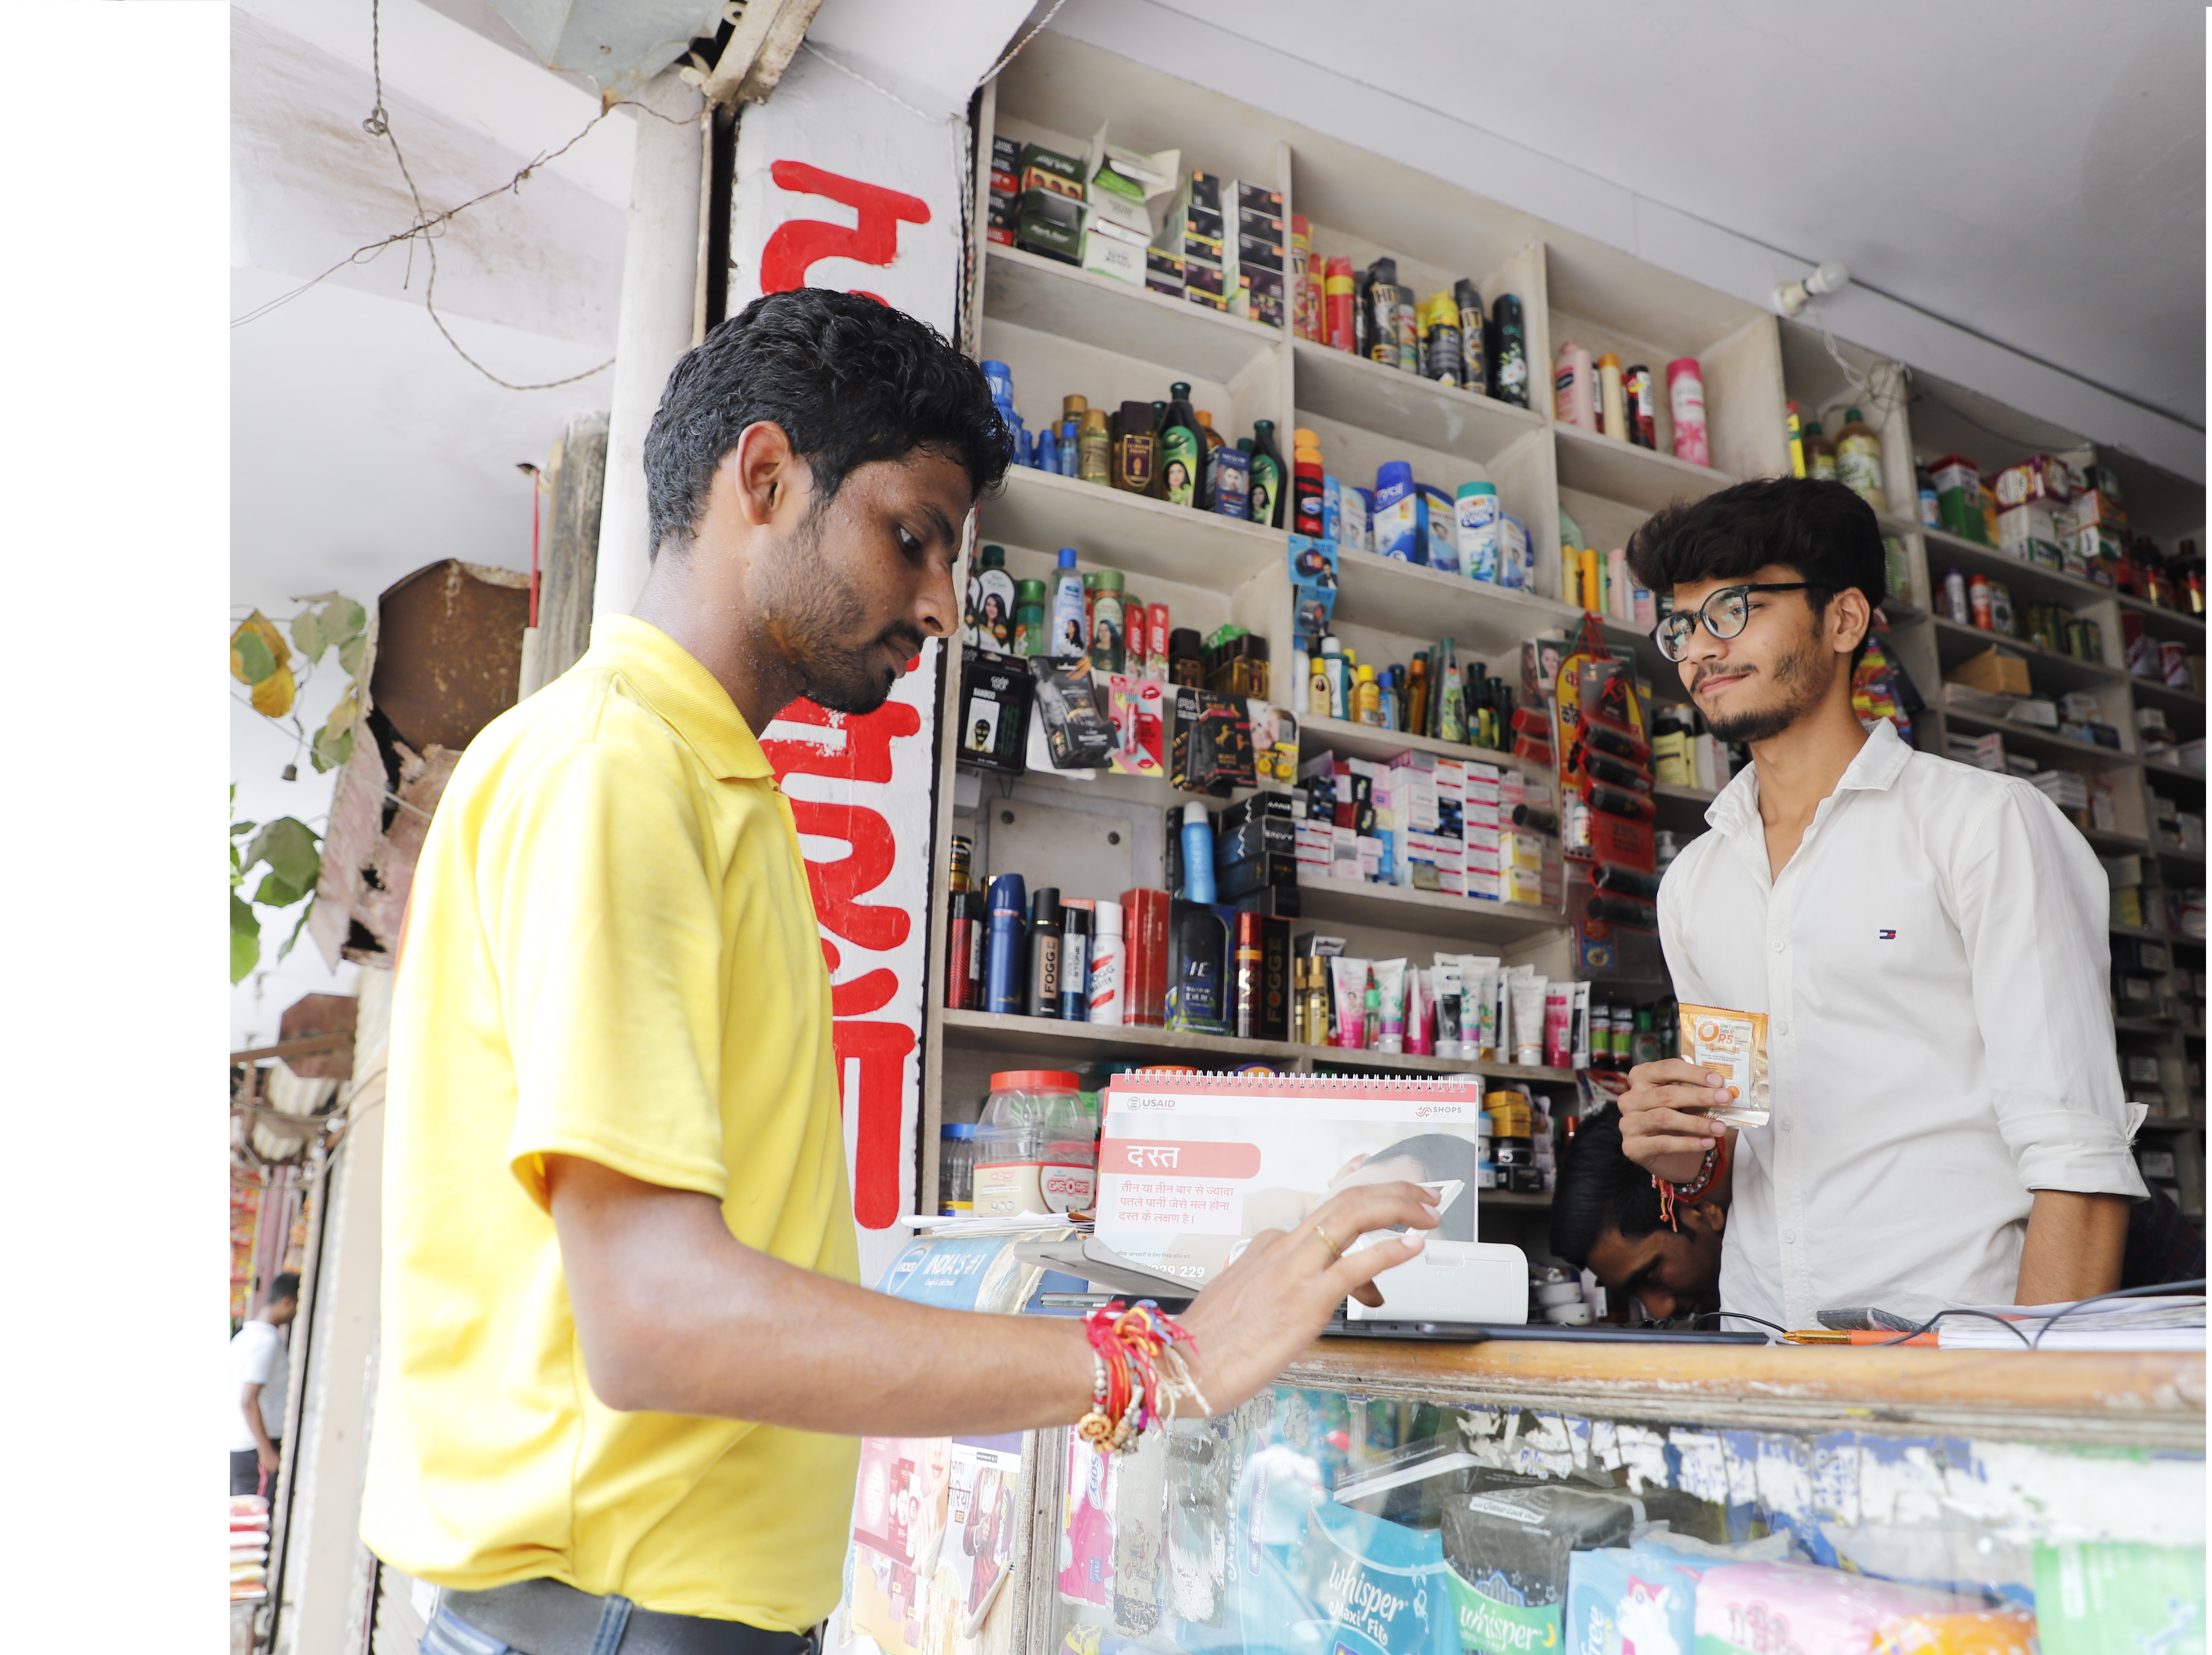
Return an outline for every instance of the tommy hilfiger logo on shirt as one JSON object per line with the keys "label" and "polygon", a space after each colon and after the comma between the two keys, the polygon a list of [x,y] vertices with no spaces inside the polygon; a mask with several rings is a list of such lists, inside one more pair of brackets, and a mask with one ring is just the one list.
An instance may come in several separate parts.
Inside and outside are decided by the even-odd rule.
{"label": "tommy hilfiger logo on shirt", "polygon": [[1886,941],[1897,940],[1898,931],[1893,928],[1884,928],[1878,931],[1878,940]]}

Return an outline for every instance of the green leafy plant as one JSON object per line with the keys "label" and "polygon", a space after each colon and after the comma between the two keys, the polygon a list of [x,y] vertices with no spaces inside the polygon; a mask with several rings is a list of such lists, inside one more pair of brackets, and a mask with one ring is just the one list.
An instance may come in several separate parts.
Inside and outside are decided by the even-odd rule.
{"label": "green leafy plant", "polygon": [[[258,963],[261,948],[261,919],[256,909],[284,910],[304,902],[290,934],[276,952],[282,961],[295,945],[313,909],[313,895],[320,873],[320,840],[310,827],[294,818],[285,817],[264,824],[234,820],[230,829],[231,884],[231,982],[240,982]],[[240,894],[249,875],[265,864],[268,870],[249,898]],[[252,836],[241,851],[240,840]]]}
{"label": "green leafy plant", "polygon": [[[311,763],[318,772],[340,768],[351,758],[354,724],[361,707],[360,672],[366,657],[368,612],[360,603],[332,591],[294,600],[306,606],[289,620],[289,642],[276,624],[255,609],[236,627],[230,639],[230,670],[234,679],[248,686],[253,709],[275,721],[289,721],[297,738],[307,746]],[[332,650],[349,680],[325,721],[310,736],[293,712],[301,680]],[[304,672],[295,672],[295,658],[304,663]]]}

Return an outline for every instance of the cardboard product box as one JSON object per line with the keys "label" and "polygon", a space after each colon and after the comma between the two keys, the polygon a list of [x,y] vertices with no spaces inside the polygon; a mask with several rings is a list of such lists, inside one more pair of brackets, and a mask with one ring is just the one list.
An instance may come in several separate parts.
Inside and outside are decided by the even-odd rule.
{"label": "cardboard product box", "polygon": [[958,763],[963,766],[1011,776],[1024,775],[1034,682],[1024,660],[966,647],[963,649]]}
{"label": "cardboard product box", "polygon": [[1282,327],[1287,311],[1279,277],[1269,283],[1267,272],[1248,271],[1239,272],[1235,290],[1229,297],[1228,307],[1230,313],[1267,326]]}
{"label": "cardboard product box", "polygon": [[2050,502],[2038,499],[2001,508],[1997,515],[1999,548],[2026,561],[2044,562],[2045,551],[2055,568],[2059,540],[2058,514]]}
{"label": "cardboard product box", "polygon": [[1188,295],[1205,294],[1224,303],[1226,299],[1223,269],[1219,263],[1187,255],[1182,261],[1186,291]]}
{"label": "cardboard product box", "polygon": [[[1249,800],[1215,816],[1215,855],[1218,867],[1249,861],[1264,856],[1296,857],[1301,825],[1285,812],[1279,813],[1271,810],[1232,817],[1232,813],[1254,801]],[[1261,794],[1254,795],[1255,800],[1286,800],[1286,795]]]}
{"label": "cardboard product box", "polygon": [[1018,172],[1012,167],[1002,167],[994,166],[988,176],[988,191],[993,195],[1018,195],[1021,189]]}
{"label": "cardboard product box", "polygon": [[1014,244],[1024,250],[1071,265],[1081,264],[1084,238],[1081,231],[1048,220],[1024,214],[1018,222],[1014,235]]}
{"label": "cardboard product box", "polygon": [[[1285,252],[1280,241],[1271,241],[1247,234],[1238,234],[1234,246],[1234,261],[1238,271],[1265,271],[1278,278],[1276,285],[1279,294],[1285,274]],[[1224,241],[1224,263],[1229,262],[1229,244]]]}
{"label": "cardboard product box", "polygon": [[1083,235],[1082,269],[1137,286],[1146,283],[1141,247],[1107,234],[1094,228]]}
{"label": "cardboard product box", "polygon": [[1030,143],[1022,148],[1019,157],[1019,167],[1024,176],[1034,171],[1048,174],[1063,183],[1073,185],[1079,194],[1084,190],[1084,173],[1081,161],[1040,144]]}
{"label": "cardboard product box", "polygon": [[1360,862],[1359,836],[1348,827],[1333,826],[1331,830],[1331,863],[1329,877],[1357,882],[1362,877],[1359,871]]}
{"label": "cardboard product box", "polygon": [[1018,168],[1020,164],[1021,145],[1010,136],[1000,135],[994,137],[992,149],[993,166],[1000,167]]}
{"label": "cardboard product box", "polygon": [[1228,901],[1265,888],[1294,886],[1297,884],[1297,866],[1295,855],[1269,854],[1217,867],[1215,875],[1217,896]]}
{"label": "cardboard product box", "polygon": [[1309,249],[1298,246],[1287,233],[1288,225],[1279,213],[1240,207],[1237,215],[1237,228],[1239,235],[1267,243],[1279,250],[1302,253]]}
{"label": "cardboard product box", "polygon": [[1505,870],[1500,900],[1527,906],[1538,907],[1546,906],[1543,875],[1540,869],[1530,869],[1516,865]]}
{"label": "cardboard product box", "polygon": [[1284,205],[1281,192],[1247,180],[1237,180],[1222,198],[1224,207],[1232,200],[1239,212],[1250,212],[1279,219],[1284,216]]}
{"label": "cardboard product box", "polygon": [[1003,196],[994,194],[987,208],[987,222],[993,227],[1003,227],[1011,230],[1015,227],[1020,214],[1019,197],[1009,195]]}
{"label": "cardboard product box", "polygon": [[1295,857],[1301,868],[1310,873],[1327,874],[1332,858],[1331,844],[1335,830],[1328,823],[1305,821],[1296,824]]}
{"label": "cardboard product box", "polygon": [[988,241],[1008,246],[1016,246],[1016,234],[1012,225],[994,224],[988,225],[986,234]]}
{"label": "cardboard product box", "polygon": [[2103,526],[2119,531],[2125,531],[2126,514],[2114,497],[2100,490],[2087,489],[2076,493],[2070,501],[2069,509],[2077,528]]}
{"label": "cardboard product box", "polygon": [[1185,288],[1180,277],[1167,277],[1148,271],[1145,278],[1144,285],[1147,290],[1170,298],[1182,299],[1186,297]]}
{"label": "cardboard product box", "polygon": [[2073,468],[2064,460],[2048,454],[2039,454],[2001,470],[1988,480],[2000,511],[2030,502],[2055,505],[2071,499],[2076,489]]}
{"label": "cardboard product box", "polygon": [[1372,833],[1356,836],[1357,850],[1360,880],[1368,883],[1379,882],[1383,858],[1382,841]]}
{"label": "cardboard product box", "polygon": [[1960,665],[1946,676],[1948,680],[1990,693],[2024,696],[2033,693],[2027,660],[2004,652],[1994,646]]}
{"label": "cardboard product box", "polygon": [[1140,246],[1150,242],[1156,230],[1145,204],[1109,190],[1095,189],[1086,197],[1093,226],[1109,224],[1124,234],[1124,239],[1134,239]]}
{"label": "cardboard product box", "polygon": [[1218,219],[1224,211],[1224,201],[1234,199],[1233,192],[1225,194],[1220,175],[1194,168],[1185,178],[1181,203],[1186,209],[1210,213]]}
{"label": "cardboard product box", "polygon": [[1130,247],[1140,274],[1146,266],[1146,254],[1148,250],[1148,240],[1141,232],[1103,218],[1093,208],[1086,218],[1086,233],[1107,237]]}
{"label": "cardboard product box", "polygon": [[1220,295],[1210,293],[1195,287],[1185,287],[1182,295],[1185,301],[1191,303],[1200,305],[1223,313],[1227,313],[1229,307],[1227,300]]}
{"label": "cardboard product box", "polygon": [[1148,246],[1146,253],[1146,272],[1148,277],[1172,281],[1179,290],[1185,280],[1185,260],[1181,253],[1164,250],[1156,246]]}

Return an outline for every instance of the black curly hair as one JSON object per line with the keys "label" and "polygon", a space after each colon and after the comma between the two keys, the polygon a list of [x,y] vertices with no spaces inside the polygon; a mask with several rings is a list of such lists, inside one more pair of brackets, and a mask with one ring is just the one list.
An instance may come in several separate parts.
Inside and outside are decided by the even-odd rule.
{"label": "black curly hair", "polygon": [[1616,1232],[1626,1240],[1637,1240],[1658,1230],[1662,1223],[1660,1197],[1649,1172],[1626,1156],[1617,1106],[1608,1104],[1582,1119],[1577,1132],[1560,1149],[1550,1219],[1549,1243],[1552,1252],[1578,1269],[1585,1268],[1591,1250],[1607,1232]]}
{"label": "black curly hair", "polygon": [[652,551],[687,546],[718,464],[749,425],[763,420],[779,425],[811,471],[816,512],[829,503],[854,468],[922,449],[947,455],[963,465],[976,497],[998,485],[1011,459],[1012,441],[980,368],[927,324],[872,299],[817,287],[763,295],[716,327],[672,370],[644,446]]}

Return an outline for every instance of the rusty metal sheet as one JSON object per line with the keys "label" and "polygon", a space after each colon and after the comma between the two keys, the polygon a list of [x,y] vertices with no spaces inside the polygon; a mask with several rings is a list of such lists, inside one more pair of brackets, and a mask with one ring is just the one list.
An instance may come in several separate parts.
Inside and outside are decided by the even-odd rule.
{"label": "rusty metal sheet", "polygon": [[292,1003],[280,1016],[278,1043],[318,1036],[345,1036],[336,1050],[313,1055],[287,1056],[283,1060],[296,1076],[305,1079],[347,1080],[352,1075],[352,1037],[359,1002],[351,995],[310,994]]}
{"label": "rusty metal sheet", "polygon": [[517,701],[524,630],[528,618],[528,575],[448,559],[417,570],[388,588],[379,599],[379,628],[370,678],[371,701],[404,744],[422,755],[440,745],[459,752],[489,721]]}

